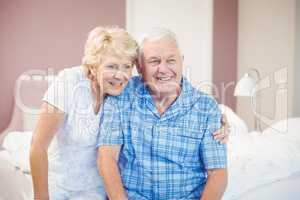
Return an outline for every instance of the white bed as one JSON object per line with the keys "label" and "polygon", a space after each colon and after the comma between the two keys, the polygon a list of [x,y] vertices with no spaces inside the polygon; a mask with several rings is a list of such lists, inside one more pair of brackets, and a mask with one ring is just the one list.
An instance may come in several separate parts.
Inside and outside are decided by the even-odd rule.
{"label": "white bed", "polygon": [[229,183],[226,191],[222,200],[300,200],[300,118],[292,118],[287,120],[283,120],[276,123],[262,132],[248,132],[246,124],[239,118],[228,108],[220,106],[228,117],[233,129],[230,135],[230,139],[227,146],[228,150],[228,159]]}
{"label": "white bed", "polygon": [[0,200],[27,200],[31,199],[32,189],[31,184],[31,180],[30,176],[25,173],[12,162],[12,158],[8,151],[1,150],[0,153]]}
{"label": "white bed", "polygon": [[[300,118],[284,120],[273,125],[261,133],[253,132],[249,132],[245,122],[232,112],[232,110],[222,105],[219,106],[227,116],[232,127],[229,143],[228,142],[229,183],[223,199],[224,200],[296,200],[300,199]],[[11,122],[7,129],[0,136],[0,169],[0,200],[24,200],[31,199],[32,190],[29,166],[29,148],[33,129],[36,119],[36,112],[30,114],[26,113],[16,104]],[[48,85],[48,77],[46,80],[36,75],[34,79],[21,77],[18,81],[22,81],[21,93],[19,96],[24,95],[26,105],[30,105],[36,109],[40,106],[42,96]],[[281,131],[287,126],[287,130]]]}
{"label": "white bed", "polygon": [[29,167],[29,148],[32,134],[36,121],[39,108],[41,104],[41,100],[44,93],[48,87],[48,83],[50,83],[54,76],[44,76],[40,75],[40,71],[31,71],[31,74],[21,75],[16,82],[14,96],[14,107],[12,117],[9,125],[0,135],[0,200],[32,200],[32,184]]}
{"label": "white bed", "polygon": [[253,189],[246,192],[238,199],[242,200],[299,200],[300,198],[300,189],[299,191],[300,185],[300,173],[298,173],[282,179],[272,183],[266,184]]}

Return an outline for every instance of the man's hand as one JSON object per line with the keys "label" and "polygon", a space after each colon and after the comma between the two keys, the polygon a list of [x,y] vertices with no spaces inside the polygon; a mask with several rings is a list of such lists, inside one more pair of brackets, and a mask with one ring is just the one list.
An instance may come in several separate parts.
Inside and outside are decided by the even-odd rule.
{"label": "man's hand", "polygon": [[222,125],[220,129],[213,133],[214,139],[218,141],[222,144],[226,144],[228,142],[229,136],[229,132],[230,128],[226,115],[222,114],[222,116],[221,121]]}

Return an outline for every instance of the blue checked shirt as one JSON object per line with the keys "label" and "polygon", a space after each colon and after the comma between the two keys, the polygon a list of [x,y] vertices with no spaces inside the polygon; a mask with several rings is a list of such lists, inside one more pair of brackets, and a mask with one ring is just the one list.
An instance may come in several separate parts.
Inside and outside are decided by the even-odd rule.
{"label": "blue checked shirt", "polygon": [[222,145],[213,139],[212,133],[220,127],[220,112],[216,102],[209,96],[193,88],[187,80],[183,77],[181,85],[182,89],[180,94],[163,115],[159,114],[151,97],[147,88],[140,77],[133,77],[122,94],[116,97],[108,97],[104,105],[103,110],[98,146],[105,145],[122,145],[119,160],[120,171],[123,183],[130,200],[172,200],[199,199],[205,186],[207,179],[207,170],[217,168],[226,168],[227,158],[225,145]]}

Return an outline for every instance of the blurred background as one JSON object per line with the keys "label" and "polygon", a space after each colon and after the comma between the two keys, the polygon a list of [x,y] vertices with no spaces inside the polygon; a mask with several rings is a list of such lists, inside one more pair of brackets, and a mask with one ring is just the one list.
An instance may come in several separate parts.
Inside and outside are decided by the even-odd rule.
{"label": "blurred background", "polygon": [[[300,171],[300,51],[300,0],[187,0],[183,1],[163,0],[0,0],[0,138],[0,200],[23,200],[31,199],[32,187],[29,163],[29,150],[41,100],[51,78],[45,79],[45,75],[52,75],[65,68],[81,64],[85,41],[90,30],[97,26],[108,26],[115,25],[125,28],[136,38],[153,27],[165,27],[177,33],[181,50],[184,55],[184,73],[194,86],[212,94],[218,102],[221,110],[226,114],[231,127],[227,144],[229,181],[223,200],[280,200],[284,199],[291,200],[299,199]],[[35,113],[31,112],[35,108]]]}
{"label": "blurred background", "polygon": [[[185,74],[196,87],[204,88],[212,83],[211,91],[219,103],[227,105],[246,121],[250,127],[254,128],[254,116],[251,98],[233,96],[236,84],[250,68],[255,68],[260,74],[260,78],[266,80],[268,84],[260,93],[260,114],[274,121],[285,118],[300,116],[300,82],[298,78],[300,74],[300,57],[299,53],[300,47],[299,37],[300,31],[300,2],[295,0],[188,0],[184,1],[158,0],[149,1],[145,0],[75,0],[0,0],[0,86],[1,90],[0,101],[0,132],[6,128],[11,120],[14,102],[14,88],[15,82],[19,75],[29,70],[50,68],[57,71],[63,68],[81,64],[83,49],[88,32],[96,26],[115,25],[125,28],[137,38],[144,32],[153,27],[166,27],[177,33],[182,51],[185,57]],[[279,87],[274,77],[278,76],[281,81]],[[276,75],[277,70],[285,69],[285,71]],[[278,95],[278,89],[286,91]]]}

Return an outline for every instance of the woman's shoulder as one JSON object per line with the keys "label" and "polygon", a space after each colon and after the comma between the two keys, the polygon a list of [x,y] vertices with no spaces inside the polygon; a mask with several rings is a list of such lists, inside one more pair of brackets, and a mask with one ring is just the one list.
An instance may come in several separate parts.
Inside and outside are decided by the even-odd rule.
{"label": "woman's shoulder", "polygon": [[62,80],[71,81],[75,81],[82,80],[84,77],[84,71],[82,67],[83,66],[72,66],[74,67],[65,68],[59,71],[57,75],[57,78]]}
{"label": "woman's shoulder", "polygon": [[124,104],[128,104],[134,100],[135,94],[134,96],[135,90],[135,89],[139,87],[140,82],[141,78],[138,76],[133,76],[128,82],[128,83],[121,93],[122,94],[120,94],[116,96],[108,96],[106,100],[106,102],[110,102],[113,104],[117,104],[122,107],[126,105]]}

